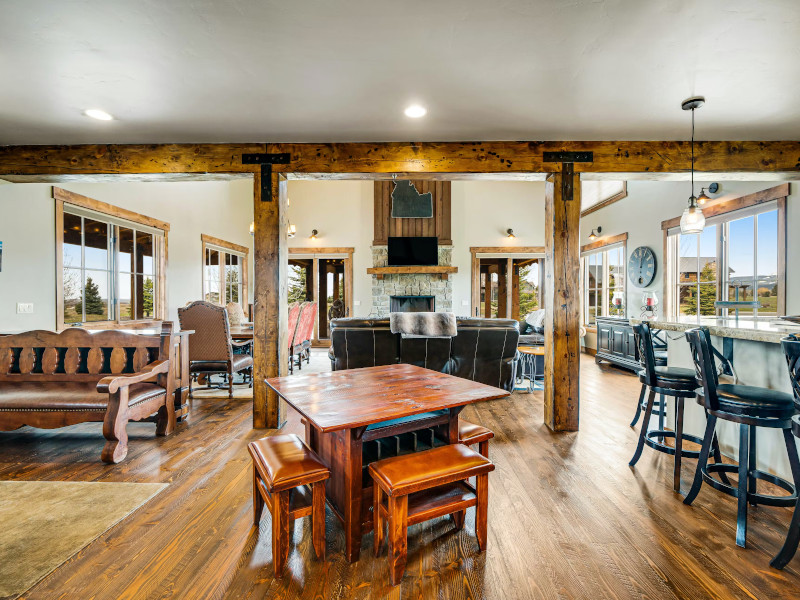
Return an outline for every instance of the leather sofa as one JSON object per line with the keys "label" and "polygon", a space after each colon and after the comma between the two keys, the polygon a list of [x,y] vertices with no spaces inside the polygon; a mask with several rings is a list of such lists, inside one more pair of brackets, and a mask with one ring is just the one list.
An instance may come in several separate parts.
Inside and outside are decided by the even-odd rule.
{"label": "leather sofa", "polygon": [[512,391],[516,374],[516,359],[519,334],[518,321],[510,319],[457,318],[457,335],[452,338],[404,338],[391,332],[388,318],[373,319],[353,318],[342,318],[331,320],[331,346],[329,353],[333,371],[340,370],[403,363],[412,364]]}

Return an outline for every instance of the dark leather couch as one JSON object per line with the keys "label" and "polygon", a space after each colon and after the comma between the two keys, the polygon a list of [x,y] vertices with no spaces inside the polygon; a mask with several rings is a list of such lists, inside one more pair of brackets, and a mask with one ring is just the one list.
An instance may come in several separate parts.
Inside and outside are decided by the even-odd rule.
{"label": "dark leather couch", "polygon": [[388,318],[378,319],[343,318],[331,320],[331,348],[329,352],[333,370],[339,370],[402,363],[412,364],[512,391],[516,372],[516,350],[519,336],[518,321],[509,319],[457,318],[457,335],[452,338],[403,338],[398,334],[391,333]]}

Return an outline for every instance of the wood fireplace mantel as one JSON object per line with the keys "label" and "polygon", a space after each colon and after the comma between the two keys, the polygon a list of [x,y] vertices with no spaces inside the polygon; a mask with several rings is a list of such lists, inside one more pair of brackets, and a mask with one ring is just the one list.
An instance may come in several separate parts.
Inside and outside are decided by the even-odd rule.
{"label": "wood fireplace mantel", "polygon": [[423,274],[440,275],[443,280],[447,280],[449,274],[458,272],[458,267],[452,266],[387,266],[385,267],[377,267],[367,268],[367,273],[375,275],[379,279],[383,279],[385,275],[398,274]]}

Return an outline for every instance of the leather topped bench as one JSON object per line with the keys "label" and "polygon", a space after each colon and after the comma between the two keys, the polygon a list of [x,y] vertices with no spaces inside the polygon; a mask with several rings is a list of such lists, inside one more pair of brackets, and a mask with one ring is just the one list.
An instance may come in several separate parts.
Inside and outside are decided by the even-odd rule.
{"label": "leather topped bench", "polygon": [[489,452],[489,440],[494,437],[494,433],[489,429],[485,427],[465,421],[460,419],[458,432],[460,444],[461,443],[467,446],[479,445],[479,453],[488,459]]}
{"label": "leather topped bench", "polygon": [[[409,525],[452,514],[457,529],[463,528],[466,508],[476,506],[476,535],[480,551],[486,548],[487,536],[488,488],[488,473],[494,470],[494,464],[485,457],[462,444],[452,444],[429,450],[381,460],[368,465],[374,484],[374,552],[378,557],[384,538],[384,521],[388,521],[389,540],[390,577],[392,585],[397,585],[402,578],[407,558],[407,529]],[[466,481],[476,476],[476,484],[474,488]]]}
{"label": "leather topped bench", "polygon": [[290,524],[296,519],[312,515],[312,536],[315,553],[320,560],[325,558],[325,482],[330,476],[330,470],[319,458],[296,434],[284,434],[264,438],[248,443],[248,449],[254,464],[253,494],[254,508],[254,525],[259,526],[264,506],[268,507],[272,516],[272,547],[275,576],[280,577],[287,561],[290,535]]}
{"label": "leather topped bench", "polygon": [[164,322],[160,335],[141,335],[112,330],[90,332],[76,327],[62,332],[37,331],[0,336],[0,431],[14,430],[26,425],[39,428],[57,428],[85,422],[103,422],[103,434],[107,441],[101,454],[103,462],[118,463],[126,457],[128,448],[127,423],[131,420],[149,420],[156,414],[156,435],[167,435],[174,430],[176,422],[174,395],[175,386],[174,371],[169,364],[173,346],[172,323]]}

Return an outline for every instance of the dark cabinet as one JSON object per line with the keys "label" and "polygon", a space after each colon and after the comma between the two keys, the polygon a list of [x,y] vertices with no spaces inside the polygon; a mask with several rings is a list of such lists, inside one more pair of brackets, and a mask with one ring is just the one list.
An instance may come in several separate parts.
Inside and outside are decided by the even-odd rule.
{"label": "dark cabinet", "polygon": [[598,363],[604,360],[625,368],[635,371],[640,369],[638,349],[636,345],[632,325],[625,319],[610,317],[598,317],[596,321],[597,327],[597,350],[595,359]]}

